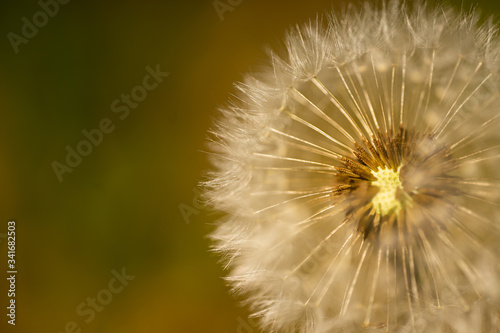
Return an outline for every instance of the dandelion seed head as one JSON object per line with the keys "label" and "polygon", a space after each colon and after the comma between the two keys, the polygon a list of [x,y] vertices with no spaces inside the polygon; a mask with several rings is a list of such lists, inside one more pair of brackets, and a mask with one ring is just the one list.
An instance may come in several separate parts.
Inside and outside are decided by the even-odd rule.
{"label": "dandelion seed head", "polygon": [[221,110],[221,116],[210,133],[214,167],[204,184],[206,201],[216,209],[226,213],[211,236],[228,272],[227,281],[269,332],[494,332],[500,328],[500,248],[497,244],[500,237],[500,112],[500,46],[496,27],[490,20],[481,25],[476,13],[459,13],[445,6],[438,7],[389,1],[376,8],[370,5],[360,7],[350,6],[341,14],[334,13],[290,30],[285,41],[287,52],[283,58],[271,52],[270,67],[261,73],[250,75],[237,85],[237,97]]}

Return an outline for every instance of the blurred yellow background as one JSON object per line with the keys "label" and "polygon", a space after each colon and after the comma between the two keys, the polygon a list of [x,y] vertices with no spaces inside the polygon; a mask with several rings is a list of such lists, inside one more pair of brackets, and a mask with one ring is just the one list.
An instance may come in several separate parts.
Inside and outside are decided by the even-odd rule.
{"label": "blurred yellow background", "polygon": [[[327,11],[341,8],[343,3],[323,0],[293,1],[235,0],[205,1],[39,1],[3,1],[0,5],[0,27],[3,34],[0,50],[0,271],[0,332],[66,332],[205,332],[209,333],[258,332],[254,322],[247,319],[248,313],[229,295],[217,257],[209,252],[210,243],[206,237],[217,215],[198,205],[196,187],[208,165],[205,149],[206,132],[217,112],[233,91],[232,84],[249,71],[257,71],[267,60],[265,47],[280,49],[285,29]],[[17,222],[16,326],[7,325],[7,223],[10,219]],[[500,13],[499,2],[478,1],[484,14]],[[79,152],[81,160],[74,156],[67,162],[68,149]],[[85,133],[93,133],[94,144],[87,146]],[[473,1],[463,1],[463,6],[469,8]],[[455,7],[460,8],[462,1],[455,1]]]}

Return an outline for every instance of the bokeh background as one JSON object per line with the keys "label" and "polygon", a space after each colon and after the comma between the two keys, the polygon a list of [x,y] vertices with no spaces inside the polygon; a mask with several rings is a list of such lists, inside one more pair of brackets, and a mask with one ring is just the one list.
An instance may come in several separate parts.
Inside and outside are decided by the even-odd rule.
{"label": "bokeh background", "polygon": [[[0,138],[0,307],[0,332],[131,332],[204,332],[209,333],[258,332],[254,322],[248,319],[248,311],[229,295],[217,257],[208,251],[210,243],[206,236],[218,215],[200,206],[196,187],[209,165],[205,150],[206,132],[217,112],[234,90],[231,83],[242,79],[245,72],[256,71],[266,62],[266,47],[282,49],[281,41],[287,28],[331,9],[337,10],[347,3],[322,0],[293,1],[236,0],[176,1],[73,1],[58,5],[58,12],[39,28],[35,36],[18,45],[17,54],[9,39],[9,32],[23,37],[23,17],[30,21],[42,8],[39,2],[6,0],[0,3]],[[96,129],[103,118],[110,118],[115,128],[70,172],[63,173],[61,182],[53,168],[54,161],[66,165],[67,145],[74,149],[84,137],[82,131]],[[7,325],[7,244],[5,236],[9,219],[17,221],[17,315],[15,327]],[[112,102],[143,83],[147,66],[170,74],[122,120],[111,108]],[[106,299],[114,271],[126,273],[130,278],[123,290]],[[500,13],[500,4],[494,0],[476,2],[485,16]],[[91,309],[87,302],[96,297],[106,302],[93,317],[77,312]],[[469,8],[475,1],[452,1],[453,6]]]}

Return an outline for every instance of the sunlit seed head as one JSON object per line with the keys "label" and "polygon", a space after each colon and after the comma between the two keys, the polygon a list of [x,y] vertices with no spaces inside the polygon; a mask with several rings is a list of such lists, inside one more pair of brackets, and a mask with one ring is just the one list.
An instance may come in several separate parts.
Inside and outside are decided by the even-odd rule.
{"label": "sunlit seed head", "polygon": [[372,171],[372,174],[378,179],[372,182],[372,185],[379,187],[379,192],[373,197],[372,202],[373,206],[377,212],[382,215],[386,215],[390,212],[398,213],[402,206],[400,201],[397,197],[397,190],[402,188],[402,184],[400,180],[400,172],[401,166],[399,166],[396,172],[391,169],[386,167],[384,168],[378,167],[378,171]]}
{"label": "sunlit seed head", "polygon": [[227,213],[211,236],[229,272],[227,278],[236,294],[243,296],[264,332],[294,332],[315,333],[338,332],[388,332],[437,333],[500,332],[500,169],[498,165],[500,158],[500,43],[497,27],[490,22],[479,27],[477,14],[457,12],[445,6],[434,8],[419,1],[386,0],[381,8],[352,6],[343,14],[333,14],[292,30],[287,36],[285,58],[273,53],[271,67],[237,85],[239,91],[222,113],[212,132],[211,143],[215,167],[204,184],[208,201],[216,210]]}

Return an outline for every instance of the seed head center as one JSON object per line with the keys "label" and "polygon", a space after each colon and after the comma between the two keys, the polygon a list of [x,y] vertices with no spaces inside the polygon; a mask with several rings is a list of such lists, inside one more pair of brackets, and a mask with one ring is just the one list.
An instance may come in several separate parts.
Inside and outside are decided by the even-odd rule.
{"label": "seed head center", "polygon": [[396,172],[386,167],[382,168],[379,166],[377,171],[370,171],[378,180],[372,182],[372,185],[379,187],[379,192],[373,197],[372,202],[373,206],[378,213],[382,215],[386,215],[393,210],[397,214],[401,208],[401,203],[396,194],[398,189],[402,189],[402,184],[400,180],[400,172],[401,166],[399,166]]}

